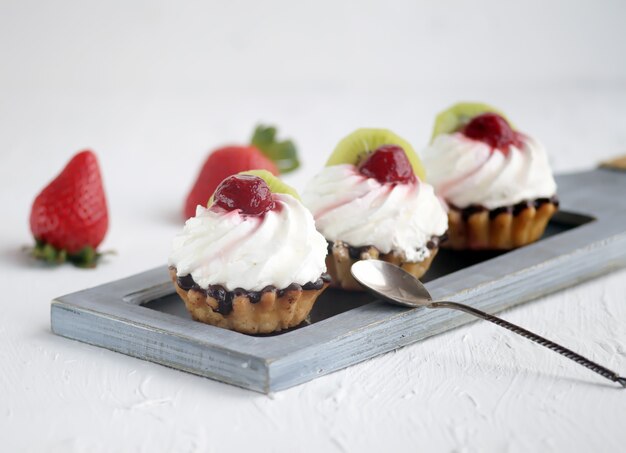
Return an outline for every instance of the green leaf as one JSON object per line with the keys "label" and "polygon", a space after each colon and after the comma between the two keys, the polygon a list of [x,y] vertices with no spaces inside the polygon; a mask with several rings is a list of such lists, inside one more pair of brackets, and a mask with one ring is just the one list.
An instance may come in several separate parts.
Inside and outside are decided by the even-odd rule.
{"label": "green leaf", "polygon": [[69,255],[67,259],[73,264],[79,267],[90,268],[95,267],[97,261],[100,256],[92,247],[86,246],[75,254]]}
{"label": "green leaf", "polygon": [[251,144],[256,147],[276,164],[281,173],[287,173],[298,168],[300,164],[295,144],[290,140],[278,141],[276,137],[277,131],[276,127],[262,125],[258,125],[255,129],[251,140]]}
{"label": "green leaf", "polygon": [[31,255],[36,258],[51,264],[60,263],[64,261],[65,257],[65,250],[57,251],[52,245],[37,240],[35,247],[30,250]]}
{"label": "green leaf", "polygon": [[71,263],[78,267],[89,268],[95,267],[102,254],[91,247],[87,246],[76,253],[70,254],[64,249],[59,250],[55,248],[50,244],[37,240],[35,247],[26,249],[28,253],[35,258],[43,261],[49,264],[61,264],[67,262]]}

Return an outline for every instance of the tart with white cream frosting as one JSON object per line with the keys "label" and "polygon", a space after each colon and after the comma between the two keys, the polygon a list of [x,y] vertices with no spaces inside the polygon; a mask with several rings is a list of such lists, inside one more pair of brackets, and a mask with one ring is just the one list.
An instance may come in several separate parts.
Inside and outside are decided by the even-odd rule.
{"label": "tart with white cream frosting", "polygon": [[400,266],[419,278],[426,272],[437,252],[439,243],[447,229],[447,216],[443,204],[435,195],[432,187],[419,179],[423,172],[417,156],[407,143],[389,131],[374,129],[361,129],[342,140],[329,160],[329,164],[310,181],[303,193],[303,202],[312,212],[318,229],[330,244],[327,265],[333,286],[355,290],[362,289],[350,274],[350,265],[361,259],[382,259]]}
{"label": "tart with white cream frosting", "polygon": [[449,239],[445,245],[456,249],[491,250],[505,250],[519,247],[538,240],[543,233],[548,222],[557,209],[556,186],[544,147],[533,138],[514,129],[506,118],[495,109],[483,104],[460,103],[441,113],[437,118],[433,140],[423,153],[424,163],[428,171],[429,178],[437,193],[449,204]]}
{"label": "tart with white cream frosting", "polygon": [[196,215],[187,221],[183,230],[174,240],[169,262],[171,277],[179,294],[195,320],[245,333],[269,333],[297,326],[307,317],[315,301],[328,285],[325,261],[327,250],[326,241],[315,228],[313,217],[299,200],[295,191],[279,181],[267,172],[255,171],[228,177],[218,187],[207,208],[198,205]]}

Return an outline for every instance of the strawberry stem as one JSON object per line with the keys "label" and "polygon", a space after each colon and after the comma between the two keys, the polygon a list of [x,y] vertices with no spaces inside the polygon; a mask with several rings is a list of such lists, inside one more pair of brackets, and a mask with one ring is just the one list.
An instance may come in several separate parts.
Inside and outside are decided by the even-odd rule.
{"label": "strawberry stem", "polygon": [[277,131],[276,127],[262,125],[258,125],[255,129],[251,140],[251,144],[256,147],[264,154],[276,164],[281,173],[288,173],[298,168],[300,164],[297,154],[297,150],[295,144],[290,140],[278,141],[276,137]]}
{"label": "strawberry stem", "polygon": [[43,261],[49,264],[61,264],[67,262],[71,263],[78,267],[85,268],[91,268],[95,267],[98,261],[103,254],[96,251],[93,247],[87,246],[75,253],[69,253],[63,249],[57,249],[50,244],[37,240],[34,248],[28,250],[31,255],[35,258]]}

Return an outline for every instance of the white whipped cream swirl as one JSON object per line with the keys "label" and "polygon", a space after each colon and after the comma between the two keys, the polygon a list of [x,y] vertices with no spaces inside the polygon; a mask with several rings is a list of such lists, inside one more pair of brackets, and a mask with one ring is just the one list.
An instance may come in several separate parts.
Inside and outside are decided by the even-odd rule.
{"label": "white whipped cream swirl", "polygon": [[456,207],[465,208],[471,205],[480,205],[490,209],[512,205],[527,200],[552,197],[556,192],[556,186],[544,147],[538,141],[526,136],[521,136],[522,144],[521,148],[511,145],[505,153],[500,150],[494,150],[486,143],[466,137],[461,132],[439,135],[423,153],[423,161],[427,171],[428,178],[435,188],[437,194]]}
{"label": "white whipped cream swirl", "polygon": [[313,214],[318,230],[330,241],[343,241],[354,247],[373,246],[383,253],[398,252],[404,254],[407,261],[420,262],[431,255],[426,243],[433,237],[443,235],[447,229],[447,215],[443,204],[434,194],[433,187],[422,182],[403,184],[380,183],[376,179],[363,176],[353,164],[344,164],[326,167],[308,184],[302,195],[303,201]]}
{"label": "white whipped cream swirl", "polygon": [[244,216],[238,210],[228,211],[218,208],[208,209],[198,206],[196,216],[187,220],[182,232],[175,237],[168,265],[176,267],[178,276],[191,275],[198,286],[206,289],[210,285],[220,285],[231,291],[237,288],[258,292],[270,284],[281,290],[293,283],[302,284],[316,281],[326,271],[325,260],[327,245],[323,236],[316,230],[313,217],[303,204],[288,194],[273,194],[278,209],[270,210],[263,216]]}

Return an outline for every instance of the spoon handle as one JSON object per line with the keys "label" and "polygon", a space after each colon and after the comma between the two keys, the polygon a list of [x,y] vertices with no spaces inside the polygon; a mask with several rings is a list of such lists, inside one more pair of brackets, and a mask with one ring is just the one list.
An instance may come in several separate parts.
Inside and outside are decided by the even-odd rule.
{"label": "spoon handle", "polygon": [[558,353],[591,370],[614,382],[617,382],[626,388],[626,378],[620,376],[616,373],[564,347],[536,334],[502,319],[464,304],[447,301],[440,301],[429,303],[428,308],[449,308],[459,310],[471,314],[500,326],[529,339]]}

